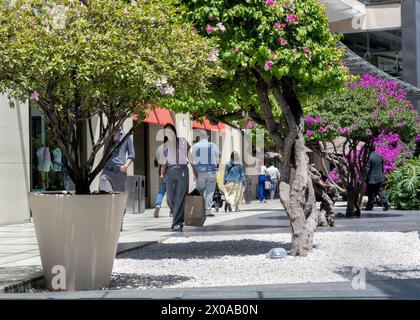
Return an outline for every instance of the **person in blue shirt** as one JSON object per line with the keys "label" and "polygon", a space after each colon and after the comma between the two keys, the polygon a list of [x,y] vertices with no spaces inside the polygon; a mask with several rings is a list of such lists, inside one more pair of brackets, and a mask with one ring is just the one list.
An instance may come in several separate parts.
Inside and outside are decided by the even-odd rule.
{"label": "person in blue shirt", "polygon": [[194,144],[192,148],[192,154],[194,161],[194,166],[198,174],[197,183],[197,189],[203,194],[205,201],[205,206],[206,216],[215,216],[211,211],[213,203],[213,197],[216,189],[218,164],[220,160],[221,154],[217,145],[209,141],[209,137],[207,131],[200,131],[199,135],[200,141]]}
{"label": "person in blue shirt", "polygon": [[[135,158],[135,153],[132,135],[120,146],[120,148],[115,150],[105,166],[100,176],[99,189],[100,192],[108,193],[117,192],[125,192],[125,189],[127,177],[127,171],[129,167],[133,162]],[[124,138],[125,134],[122,126],[113,137],[113,144],[116,145]]]}
{"label": "person in blue shirt", "polygon": [[242,199],[244,188],[246,181],[244,170],[240,157],[238,152],[235,151],[231,153],[230,162],[226,165],[224,173],[224,183],[226,191],[225,198],[226,196],[226,204],[225,209],[231,211],[233,205],[235,208],[235,212],[239,212],[239,205]]}

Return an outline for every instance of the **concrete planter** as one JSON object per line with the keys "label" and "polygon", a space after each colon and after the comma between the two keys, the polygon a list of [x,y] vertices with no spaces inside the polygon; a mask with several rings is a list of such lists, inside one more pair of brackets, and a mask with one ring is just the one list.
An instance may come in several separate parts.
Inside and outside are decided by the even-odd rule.
{"label": "concrete planter", "polygon": [[76,195],[64,194],[30,193],[29,198],[29,203],[32,213],[46,284],[50,290],[76,291],[83,290],[95,290],[106,287],[109,283],[118,242],[123,215],[127,200],[127,194],[118,194]]}

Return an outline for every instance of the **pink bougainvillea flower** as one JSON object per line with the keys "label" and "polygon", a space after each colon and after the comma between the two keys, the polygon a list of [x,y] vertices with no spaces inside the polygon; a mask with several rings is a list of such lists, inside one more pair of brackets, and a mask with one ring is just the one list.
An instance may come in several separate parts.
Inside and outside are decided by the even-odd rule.
{"label": "pink bougainvillea flower", "polygon": [[255,122],[251,120],[247,123],[247,129],[252,129],[254,126]]}
{"label": "pink bougainvillea flower", "polygon": [[282,23],[281,26],[283,28],[285,28],[287,26],[286,23]]}
{"label": "pink bougainvillea flower", "polygon": [[280,37],[277,38],[279,39],[277,39],[279,43],[283,46],[287,44],[287,41],[284,39]]}
{"label": "pink bougainvillea flower", "polygon": [[320,116],[318,116],[314,119],[318,122],[320,122],[322,120]]}
{"label": "pink bougainvillea flower", "polygon": [[266,0],[266,2],[265,3],[269,6],[274,6],[276,4],[274,0]]}
{"label": "pink bougainvillea flower", "polygon": [[307,130],[306,133],[307,136],[313,136],[314,132],[315,131],[309,130]]}
{"label": "pink bougainvillea flower", "polygon": [[291,3],[290,2],[286,2],[285,5],[288,9],[289,8],[291,7]]}
{"label": "pink bougainvillea flower", "polygon": [[291,51],[293,52],[291,53],[296,53],[297,51],[296,47],[295,49],[294,47]]}
{"label": "pink bougainvillea flower", "polygon": [[266,71],[270,69],[271,69],[271,68],[273,65],[274,64],[273,61],[269,60],[270,61],[266,61],[264,65],[264,70],[266,70]]}
{"label": "pink bougainvillea flower", "polygon": [[298,19],[296,14],[293,13],[286,16],[286,21],[293,24],[297,24],[298,23]]}
{"label": "pink bougainvillea flower", "polygon": [[281,28],[281,24],[279,22],[275,22],[277,23],[274,23],[274,28],[277,29]]}
{"label": "pink bougainvillea flower", "polygon": [[218,50],[213,49],[209,55],[207,59],[212,62],[217,61],[219,57],[219,53]]}
{"label": "pink bougainvillea flower", "polygon": [[276,55],[276,52],[272,52],[271,55],[273,57],[277,56]]}
{"label": "pink bougainvillea flower", "polygon": [[217,25],[218,29],[222,32],[225,32],[226,31],[226,27],[222,24],[224,23],[219,22]]}
{"label": "pink bougainvillea flower", "polygon": [[308,53],[309,52],[309,48],[307,47],[303,47],[302,50],[303,52]]}
{"label": "pink bougainvillea flower", "polygon": [[206,31],[209,35],[210,34],[214,32],[214,27],[210,25],[207,25],[206,27]]}
{"label": "pink bougainvillea flower", "polygon": [[318,132],[322,134],[326,132],[326,129],[325,128],[321,126],[318,130]]}
{"label": "pink bougainvillea flower", "polygon": [[39,101],[39,94],[35,91],[33,92],[32,93],[30,97],[30,99],[35,101]]}
{"label": "pink bougainvillea flower", "polygon": [[168,95],[173,95],[175,90],[173,86],[169,85],[167,86],[166,86],[160,90],[161,94]]}

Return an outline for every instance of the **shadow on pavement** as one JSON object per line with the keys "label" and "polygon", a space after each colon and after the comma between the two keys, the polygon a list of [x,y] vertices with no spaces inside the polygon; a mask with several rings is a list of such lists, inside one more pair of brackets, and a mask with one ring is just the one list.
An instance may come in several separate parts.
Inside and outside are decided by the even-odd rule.
{"label": "shadow on pavement", "polygon": [[283,248],[287,251],[290,251],[291,247],[291,243],[286,241],[286,243],[270,241],[261,241],[250,239],[245,239],[241,240],[213,241],[193,242],[171,243],[157,243],[142,249],[131,251],[121,255],[117,258],[122,259],[156,260],[167,259],[204,259],[219,258],[225,256],[250,256],[267,254],[272,248]]}
{"label": "shadow on pavement", "polygon": [[[216,224],[202,227],[192,227],[186,226],[184,229],[185,233],[192,232],[201,232],[205,233],[206,232],[239,231],[246,231],[266,229],[285,228],[289,228],[289,226],[283,226],[261,225],[239,225],[241,224],[233,225]],[[145,230],[149,231],[171,232],[171,230],[168,226],[168,228],[151,228]],[[180,235],[179,233],[174,233],[174,237]]]}
{"label": "shadow on pavement", "polygon": [[[420,279],[415,278],[407,279],[409,273],[420,273],[420,267],[410,268],[403,267],[399,268],[388,266],[378,266],[377,270],[361,269],[361,266],[354,267],[350,266],[347,266],[335,272],[359,285],[360,281],[364,277],[366,281],[366,290],[374,290],[379,292],[390,298],[409,299],[420,299]],[[364,276],[362,272],[365,272]]]}
{"label": "shadow on pavement", "polygon": [[105,290],[119,290],[122,288],[128,289],[149,288],[160,288],[185,282],[192,279],[191,277],[180,276],[176,275],[161,275],[159,276],[143,274],[145,275],[113,273],[111,279],[109,286]]}

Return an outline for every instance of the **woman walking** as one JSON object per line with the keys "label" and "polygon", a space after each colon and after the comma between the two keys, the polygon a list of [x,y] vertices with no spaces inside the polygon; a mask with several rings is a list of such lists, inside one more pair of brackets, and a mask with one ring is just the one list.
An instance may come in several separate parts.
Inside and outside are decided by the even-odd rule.
{"label": "woman walking", "polygon": [[258,190],[260,203],[266,202],[266,194],[265,183],[267,180],[267,167],[265,166],[263,161],[261,160],[258,165],[257,167],[258,177]]}
{"label": "woman walking", "polygon": [[225,209],[231,211],[233,205],[235,208],[235,212],[239,212],[239,205],[242,199],[243,191],[243,185],[245,184],[245,180],[244,169],[239,156],[238,152],[235,151],[231,153],[230,162],[226,166],[224,174],[224,183],[226,190],[226,204]]}
{"label": "woman walking", "polygon": [[[164,125],[165,135],[168,139],[163,150],[160,162],[161,166],[160,177],[160,185],[162,184],[166,174],[166,190],[168,199],[168,203],[173,216],[173,220],[171,229],[175,231],[182,231],[184,222],[184,210],[185,198],[188,192],[189,186],[189,176],[188,163],[192,165],[192,156],[190,151],[191,147],[185,138],[178,138],[176,128],[171,124]],[[197,173],[193,165],[192,167],[193,172],[197,179]]]}

